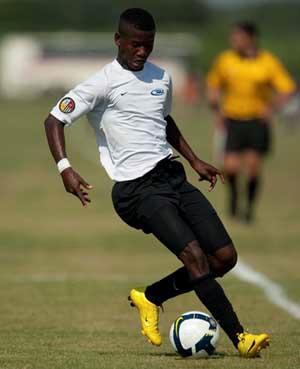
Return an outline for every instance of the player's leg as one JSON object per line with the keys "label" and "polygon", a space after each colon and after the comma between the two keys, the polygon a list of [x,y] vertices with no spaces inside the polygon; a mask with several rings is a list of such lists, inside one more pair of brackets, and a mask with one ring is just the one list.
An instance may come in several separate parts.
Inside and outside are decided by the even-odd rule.
{"label": "player's leg", "polygon": [[[167,300],[171,298],[189,291],[195,290],[202,302],[207,307],[220,323],[235,345],[237,344],[237,334],[243,332],[243,330],[232,308],[221,287],[214,279],[214,273],[210,270],[209,263],[198,242],[195,235],[179,213],[178,207],[171,203],[167,202],[154,213],[149,216],[145,213],[143,223],[146,228],[183,262],[184,267],[178,270],[161,280],[149,286],[145,290],[133,289],[130,293],[130,298],[134,306],[139,309],[142,325],[142,331],[153,344],[157,345],[161,343],[161,338],[158,329],[158,312],[157,307]],[[147,202],[153,206],[158,199],[150,197],[142,204],[147,208]],[[221,242],[225,250],[224,242],[228,242],[229,238],[222,238]],[[224,274],[224,266],[219,260],[218,265]],[[147,317],[148,323],[144,322]]]}
{"label": "player's leg", "polygon": [[[217,283],[211,270],[207,258],[193,232],[180,214],[177,207],[172,204],[164,204],[151,218],[147,219],[147,228],[182,261],[187,272],[184,276],[187,285],[181,284],[182,289],[178,288],[177,294],[186,292],[192,288],[194,290],[201,301],[218,321],[236,347],[238,343],[238,334],[243,333],[243,328],[239,322],[230,302],[227,298],[221,286]],[[145,294],[146,298],[156,305],[163,302],[169,298],[174,286],[169,286],[161,282],[157,283],[147,287]],[[218,245],[220,241],[225,248],[227,241],[229,247],[230,242],[229,238],[222,228],[222,234],[218,236],[216,241]],[[213,230],[208,230],[209,235]]]}
{"label": "player's leg", "polygon": [[234,344],[236,346],[238,342],[238,334],[243,332],[243,328],[239,322],[230,302],[226,296],[222,288],[214,278],[218,276],[222,276],[231,269],[233,268],[237,260],[237,254],[231,239],[213,207],[201,192],[189,183],[185,181],[180,188],[180,206],[181,216],[186,222],[196,236],[197,241],[190,244],[185,248],[179,256],[188,271],[197,296],[217,320]]}
{"label": "player's leg", "polygon": [[[178,209],[176,205],[167,199],[160,196],[150,196],[143,201],[142,208],[139,209],[140,219],[143,229],[155,236],[171,251],[175,254],[178,255],[186,245],[194,240],[196,237],[179,215]],[[142,334],[146,335],[148,339],[153,345],[161,345],[161,337],[158,328],[159,311],[158,306],[168,299],[177,295],[191,290],[190,281],[190,277],[183,268],[162,280],[146,288],[140,289],[135,288],[131,290],[129,298],[134,306],[138,308],[142,326]],[[148,210],[159,203],[161,206],[153,213]]]}
{"label": "player's leg", "polygon": [[[201,243],[206,244],[205,250],[210,270],[214,277],[220,277],[233,268],[237,260],[237,253],[228,234],[214,209],[202,193],[187,182],[185,180],[181,186],[181,206],[176,206],[171,203],[167,203],[162,207],[151,217],[147,219],[147,226],[154,235],[176,255],[179,256],[179,252],[191,241],[198,240],[199,235]],[[184,266],[169,275],[147,287],[146,292],[146,296],[157,305],[160,305],[167,300],[187,292],[190,292],[193,288],[190,282],[190,276],[188,271]],[[153,205],[156,201],[150,198],[149,200]],[[203,238],[203,229],[205,236]]]}
{"label": "player's leg", "polygon": [[244,142],[245,137],[244,132],[244,127],[243,122],[238,121],[230,119],[225,119],[226,127],[226,137],[224,159],[224,170],[227,180],[227,184],[229,192],[229,196],[228,211],[231,216],[234,217],[238,215],[239,207],[239,201],[238,181],[242,163],[242,153]]}
{"label": "player's leg", "polygon": [[248,124],[247,133],[247,148],[244,154],[244,161],[247,179],[247,205],[245,215],[245,220],[249,222],[253,219],[254,208],[256,203],[261,181],[261,176],[263,157],[269,152],[271,144],[271,127],[269,123],[259,120],[254,120]]}
{"label": "player's leg", "polygon": [[[197,260],[202,258],[195,246],[190,253],[195,255],[193,263],[200,276],[199,285],[195,284],[194,288],[198,297],[218,321],[224,330],[243,356],[256,355],[259,350],[267,345],[268,335],[264,334],[260,335],[253,335],[248,333],[244,333],[241,325],[231,305],[222,288],[213,277],[223,275],[233,268],[237,261],[237,253],[233,244],[225,228],[211,204],[199,190],[186,181],[180,188],[181,198],[180,207],[183,217],[187,222],[196,236],[198,241],[198,246],[205,255],[210,270],[203,281],[199,270],[203,270],[203,262],[200,260],[197,265]],[[184,263],[188,271],[191,269]],[[253,349],[249,348],[253,343]],[[182,259],[183,254],[178,256]]]}
{"label": "player's leg", "polygon": [[224,156],[224,171],[226,176],[229,193],[229,199],[228,208],[230,216],[234,217],[238,215],[238,183],[239,175],[241,168],[242,161],[241,160],[241,154],[237,152],[226,152]]}
{"label": "player's leg", "polygon": [[224,153],[225,149],[226,137],[227,133],[225,128],[221,126],[221,127],[216,125],[214,128],[213,136],[212,153],[212,157],[214,165],[218,166],[223,168],[224,164]]}
{"label": "player's leg", "polygon": [[253,218],[253,214],[254,208],[256,202],[259,189],[260,181],[260,175],[262,164],[262,158],[261,154],[257,151],[253,150],[247,150],[244,154],[244,160],[246,172],[247,180],[247,206],[245,216],[246,221],[250,222]]}
{"label": "player's leg", "polygon": [[[154,232],[157,228],[161,229],[157,233],[159,239],[169,247],[175,254],[180,251],[189,242],[196,238],[189,228],[178,215],[177,205],[178,205],[179,196],[169,184],[169,171],[173,166],[170,160],[163,160],[153,170],[142,177],[132,181],[115,183],[112,193],[113,204],[118,215],[129,225],[138,229],[142,229],[146,233]],[[163,284],[163,298],[156,298],[155,293],[153,299],[147,294],[145,294],[145,289],[133,289],[130,293],[130,298],[131,302],[139,311],[142,327],[142,333],[147,336],[151,343],[157,345],[161,345],[161,338],[158,328],[158,322],[159,314],[158,305],[173,295],[174,291],[182,293],[185,283],[184,279],[187,273],[183,269],[176,274],[175,286],[172,275]],[[182,168],[177,168],[174,179],[178,186],[185,180],[185,174]],[[172,217],[175,213],[175,219]]]}

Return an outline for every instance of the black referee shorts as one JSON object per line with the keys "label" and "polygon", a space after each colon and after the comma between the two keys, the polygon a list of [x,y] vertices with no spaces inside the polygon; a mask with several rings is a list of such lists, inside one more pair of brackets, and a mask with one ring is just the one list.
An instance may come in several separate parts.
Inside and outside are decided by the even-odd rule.
{"label": "black referee shorts", "polygon": [[270,150],[271,144],[271,132],[269,124],[260,119],[244,120],[236,120],[228,118],[225,121],[226,125],[227,133],[225,148],[225,152],[241,152],[247,150],[253,150],[263,155],[267,154]]}
{"label": "black referee shorts", "polygon": [[115,183],[112,190],[112,199],[116,211],[123,221],[132,227],[142,230],[146,233],[151,233],[155,236],[171,251],[178,256],[188,243],[194,240],[198,240],[201,247],[206,254],[213,254],[218,249],[232,242],[226,230],[213,207],[201,192],[187,181],[183,165],[172,158],[168,158],[159,162],[156,167],[142,177],[132,180]]}

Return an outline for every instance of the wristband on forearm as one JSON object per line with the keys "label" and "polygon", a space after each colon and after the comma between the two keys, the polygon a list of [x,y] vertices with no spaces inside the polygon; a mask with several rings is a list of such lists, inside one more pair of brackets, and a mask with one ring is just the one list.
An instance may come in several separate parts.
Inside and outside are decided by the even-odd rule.
{"label": "wristband on forearm", "polygon": [[61,159],[57,164],[57,167],[60,174],[66,169],[70,167],[71,167],[71,165],[68,159],[66,158]]}

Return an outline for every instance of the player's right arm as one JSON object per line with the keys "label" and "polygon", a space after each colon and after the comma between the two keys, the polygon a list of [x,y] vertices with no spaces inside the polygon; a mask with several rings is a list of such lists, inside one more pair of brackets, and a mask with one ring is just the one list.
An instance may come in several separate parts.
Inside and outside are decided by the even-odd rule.
{"label": "player's right arm", "polygon": [[[71,166],[67,159],[64,130],[66,126],[70,126],[81,117],[92,111],[96,106],[98,107],[104,103],[107,90],[107,79],[103,68],[102,70],[77,86],[66,94],[54,107],[51,111],[45,122],[45,126],[46,134],[50,150],[59,170],[66,191],[77,197],[85,207],[90,201],[87,191],[92,188]],[[65,160],[61,162],[64,158]]]}
{"label": "player's right arm", "polygon": [[206,82],[207,88],[207,98],[209,105],[213,112],[214,116],[215,125],[217,129],[224,129],[224,118],[222,112],[221,106],[222,84],[223,83],[222,76],[222,55],[217,58],[209,72],[207,76]]}
{"label": "player's right arm", "polygon": [[[65,144],[65,140],[64,129],[65,124],[50,114],[45,121],[45,129],[49,147],[56,164],[60,162],[63,159],[67,159]],[[77,197],[81,202],[83,206],[86,206],[90,201],[87,191],[93,187],[85,181],[72,167],[68,167],[60,173],[66,191],[72,194]]]}

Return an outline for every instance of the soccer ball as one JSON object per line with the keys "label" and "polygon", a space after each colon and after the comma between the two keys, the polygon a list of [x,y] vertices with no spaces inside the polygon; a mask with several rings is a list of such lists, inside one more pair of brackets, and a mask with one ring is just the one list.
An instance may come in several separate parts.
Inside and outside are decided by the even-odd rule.
{"label": "soccer ball", "polygon": [[219,331],[220,329],[218,324],[214,318],[205,313],[197,311],[190,311],[179,316],[174,322],[171,327],[169,336],[172,345],[176,352],[183,357],[188,357],[192,356],[205,357],[212,355],[215,350],[219,337]]}

